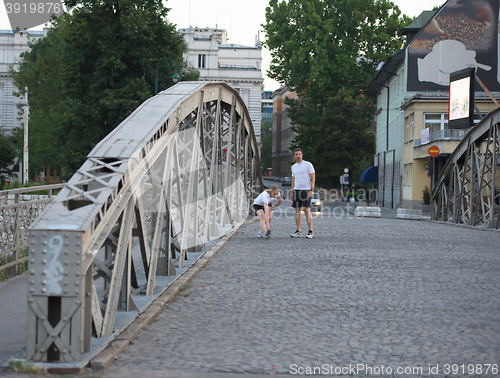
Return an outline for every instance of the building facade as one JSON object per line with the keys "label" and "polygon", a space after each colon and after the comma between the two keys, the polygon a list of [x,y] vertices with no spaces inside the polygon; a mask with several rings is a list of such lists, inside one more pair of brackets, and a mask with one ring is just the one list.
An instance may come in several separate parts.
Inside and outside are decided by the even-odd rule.
{"label": "building facade", "polygon": [[272,93],[273,106],[272,149],[272,176],[283,178],[281,177],[291,176],[291,166],[294,162],[293,153],[290,146],[296,134],[291,128],[292,124],[288,114],[288,107],[284,102],[286,97],[296,98],[296,93],[289,90],[286,86],[282,86],[277,90]]}
{"label": "building facade", "polygon": [[223,29],[190,27],[178,30],[183,36],[187,45],[187,50],[184,57],[189,67],[193,67],[200,71],[200,81],[221,81],[225,82],[237,90],[247,106],[251,118],[258,144],[260,145],[260,135],[263,82],[262,71],[262,47],[260,41],[256,36],[255,46],[246,46],[227,43],[227,31]]}
{"label": "building facade", "polygon": [[5,135],[11,135],[14,129],[22,126],[22,117],[18,115],[18,105],[23,101],[13,94],[18,90],[14,87],[12,75],[10,73],[11,68],[17,69],[21,60],[20,55],[29,49],[29,44],[42,37],[46,31],[6,30],[0,30],[0,127]]}
{"label": "building facade", "polygon": [[[496,96],[500,88],[500,82],[497,77],[498,39],[498,22],[487,23],[476,18],[483,17],[495,19],[498,14],[498,1],[490,0],[479,2],[464,0],[460,3],[450,1],[436,11],[425,11],[408,26],[401,30],[400,35],[408,38],[405,47],[387,58],[367,88],[367,94],[377,95],[377,139],[374,165],[378,167],[378,199],[381,206],[390,207],[422,208],[424,187],[432,191],[433,183],[427,172],[428,162],[434,167],[434,179],[448,158],[468,130],[449,129],[448,124],[449,92],[449,74],[468,67],[476,67],[478,76]],[[480,113],[485,114],[496,108],[494,101],[476,85],[475,103]],[[457,21],[482,29],[477,33],[470,35],[465,28],[456,29]],[[432,158],[428,151],[431,146],[439,147],[439,156]]]}

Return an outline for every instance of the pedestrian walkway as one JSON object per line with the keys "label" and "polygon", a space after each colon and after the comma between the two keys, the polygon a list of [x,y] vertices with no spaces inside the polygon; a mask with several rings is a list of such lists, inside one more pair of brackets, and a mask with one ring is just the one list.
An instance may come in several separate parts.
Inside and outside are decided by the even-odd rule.
{"label": "pedestrian walkway", "polygon": [[291,238],[289,234],[295,230],[293,212],[284,211],[290,202],[285,200],[281,210],[275,212],[270,239],[257,238],[259,222],[244,224],[187,286],[115,361],[106,371],[89,371],[87,376],[112,377],[160,377],[235,378],[245,374],[265,375],[309,373],[319,375],[421,376],[468,375],[492,376],[500,363],[500,276],[497,269],[500,264],[500,232],[391,218],[355,218],[342,208],[317,214],[314,223],[315,239]]}

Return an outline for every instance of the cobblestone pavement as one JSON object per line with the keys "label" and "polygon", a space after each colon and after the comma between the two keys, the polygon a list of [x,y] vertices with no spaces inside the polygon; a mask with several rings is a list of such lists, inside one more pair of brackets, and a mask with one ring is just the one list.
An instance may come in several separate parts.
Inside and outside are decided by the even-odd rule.
{"label": "cobblestone pavement", "polygon": [[272,234],[269,240],[257,238],[258,221],[243,226],[186,288],[115,362],[109,370],[96,374],[100,376],[171,376],[172,372],[183,372],[177,376],[215,377],[222,373],[283,374],[315,373],[319,375],[351,375],[442,376],[446,374],[492,376],[495,367],[486,364],[500,364],[500,232],[480,230],[433,223],[402,220],[341,217],[339,211],[315,218],[315,239],[294,239],[289,236],[295,229],[293,219],[277,212],[272,223]]}

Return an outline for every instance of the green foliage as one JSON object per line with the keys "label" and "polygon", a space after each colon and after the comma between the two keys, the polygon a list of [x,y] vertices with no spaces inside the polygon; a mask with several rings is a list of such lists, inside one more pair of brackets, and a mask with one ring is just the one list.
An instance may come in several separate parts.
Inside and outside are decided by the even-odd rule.
{"label": "green foliage", "polygon": [[[70,14],[66,13],[53,20],[47,36],[33,44],[31,50],[23,55],[23,61],[18,72],[13,72],[15,83],[21,90],[20,95],[24,95],[24,88],[29,87],[30,115],[30,166],[35,170],[39,171],[47,167],[62,167],[66,180],[81,165],[92,148],[145,100],[154,95],[157,62],[164,57],[170,57],[180,64],[185,46],[182,36],[177,33],[175,26],[166,20],[168,10],[160,0],[142,2],[135,0],[82,0],[65,2],[71,6],[76,6]],[[171,77],[173,72],[167,68],[160,68],[158,72],[159,90],[164,90],[173,84]],[[181,79],[196,80],[197,71],[189,70],[179,72]]]}
{"label": "green foliage", "polygon": [[271,158],[272,152],[272,121],[264,121],[261,125],[261,140],[262,144],[261,151],[261,165],[267,168],[271,168],[272,164]]}
{"label": "green foliage", "polygon": [[[362,123],[366,126],[373,116],[363,109],[364,122],[356,113],[360,109],[359,105],[352,107],[354,103],[366,104],[363,94],[379,63],[385,60],[389,54],[402,48],[404,43],[398,36],[399,29],[412,21],[409,17],[402,15],[398,7],[388,0],[271,0],[266,10],[266,22],[263,26],[267,37],[265,44],[270,50],[272,59],[268,75],[297,93],[298,98],[284,100],[289,106],[289,116],[300,135],[294,143],[303,149],[305,159],[316,160],[319,164],[317,171],[318,178],[331,180],[332,175],[342,174],[337,170],[346,164],[356,166],[363,157],[373,153],[373,138],[367,135]],[[350,92],[348,103],[343,105],[339,103],[337,95],[342,88],[348,88]],[[342,118],[342,122],[333,134],[323,134],[337,122],[336,117]],[[332,114],[331,98],[336,98],[334,105],[343,107],[336,115]],[[359,136],[363,137],[358,147],[350,142]],[[352,124],[360,125],[358,129],[350,130]],[[352,114],[357,121],[347,120]],[[331,121],[325,121],[325,117],[330,117]],[[328,170],[323,174],[322,169]]]}
{"label": "green foliage", "polygon": [[367,130],[371,123],[370,117],[375,107],[367,100],[354,98],[349,90],[342,88],[337,95],[330,99],[318,124],[306,128],[301,126],[297,128],[298,134],[293,143],[302,147],[304,152],[304,158],[312,162],[315,167],[318,183],[330,187],[338,183],[338,176],[343,175],[343,169],[347,167],[350,169],[350,179],[351,185],[358,180],[366,163],[372,160],[375,152],[375,137],[373,133],[368,133]]}
{"label": "green foliage", "polygon": [[267,24],[263,25],[267,38],[265,43],[271,51],[272,59],[269,72],[270,77],[296,90],[299,96],[312,97],[331,97],[336,90],[344,86],[363,90],[373,75],[378,64],[386,58],[388,54],[401,48],[403,43],[397,36],[399,29],[410,21],[409,17],[402,16],[398,7],[388,0],[297,0],[287,1],[271,0],[266,10],[266,18]]}
{"label": "green foliage", "polygon": [[9,363],[9,368],[12,372],[23,373],[39,373],[40,369],[35,366],[33,362],[29,361],[21,360],[9,360],[8,365]]}
{"label": "green foliage", "polygon": [[430,191],[428,187],[426,185],[423,191],[423,202],[425,205],[429,205],[430,203]]}
{"label": "green foliage", "polygon": [[17,150],[15,145],[12,140],[4,135],[0,129],[0,180],[3,180],[7,176],[12,176],[13,172],[13,166],[18,156]]}

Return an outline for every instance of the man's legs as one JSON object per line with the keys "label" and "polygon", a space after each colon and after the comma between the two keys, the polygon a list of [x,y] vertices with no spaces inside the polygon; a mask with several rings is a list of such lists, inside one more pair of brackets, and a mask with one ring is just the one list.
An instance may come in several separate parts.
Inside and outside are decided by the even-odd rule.
{"label": "man's legs", "polygon": [[295,210],[295,219],[298,232],[299,231],[301,231],[302,213],[302,207],[296,207]]}
{"label": "man's legs", "polygon": [[313,219],[312,214],[309,207],[304,207],[305,217],[306,215],[306,220],[308,225],[308,229],[311,231],[313,231]]}

